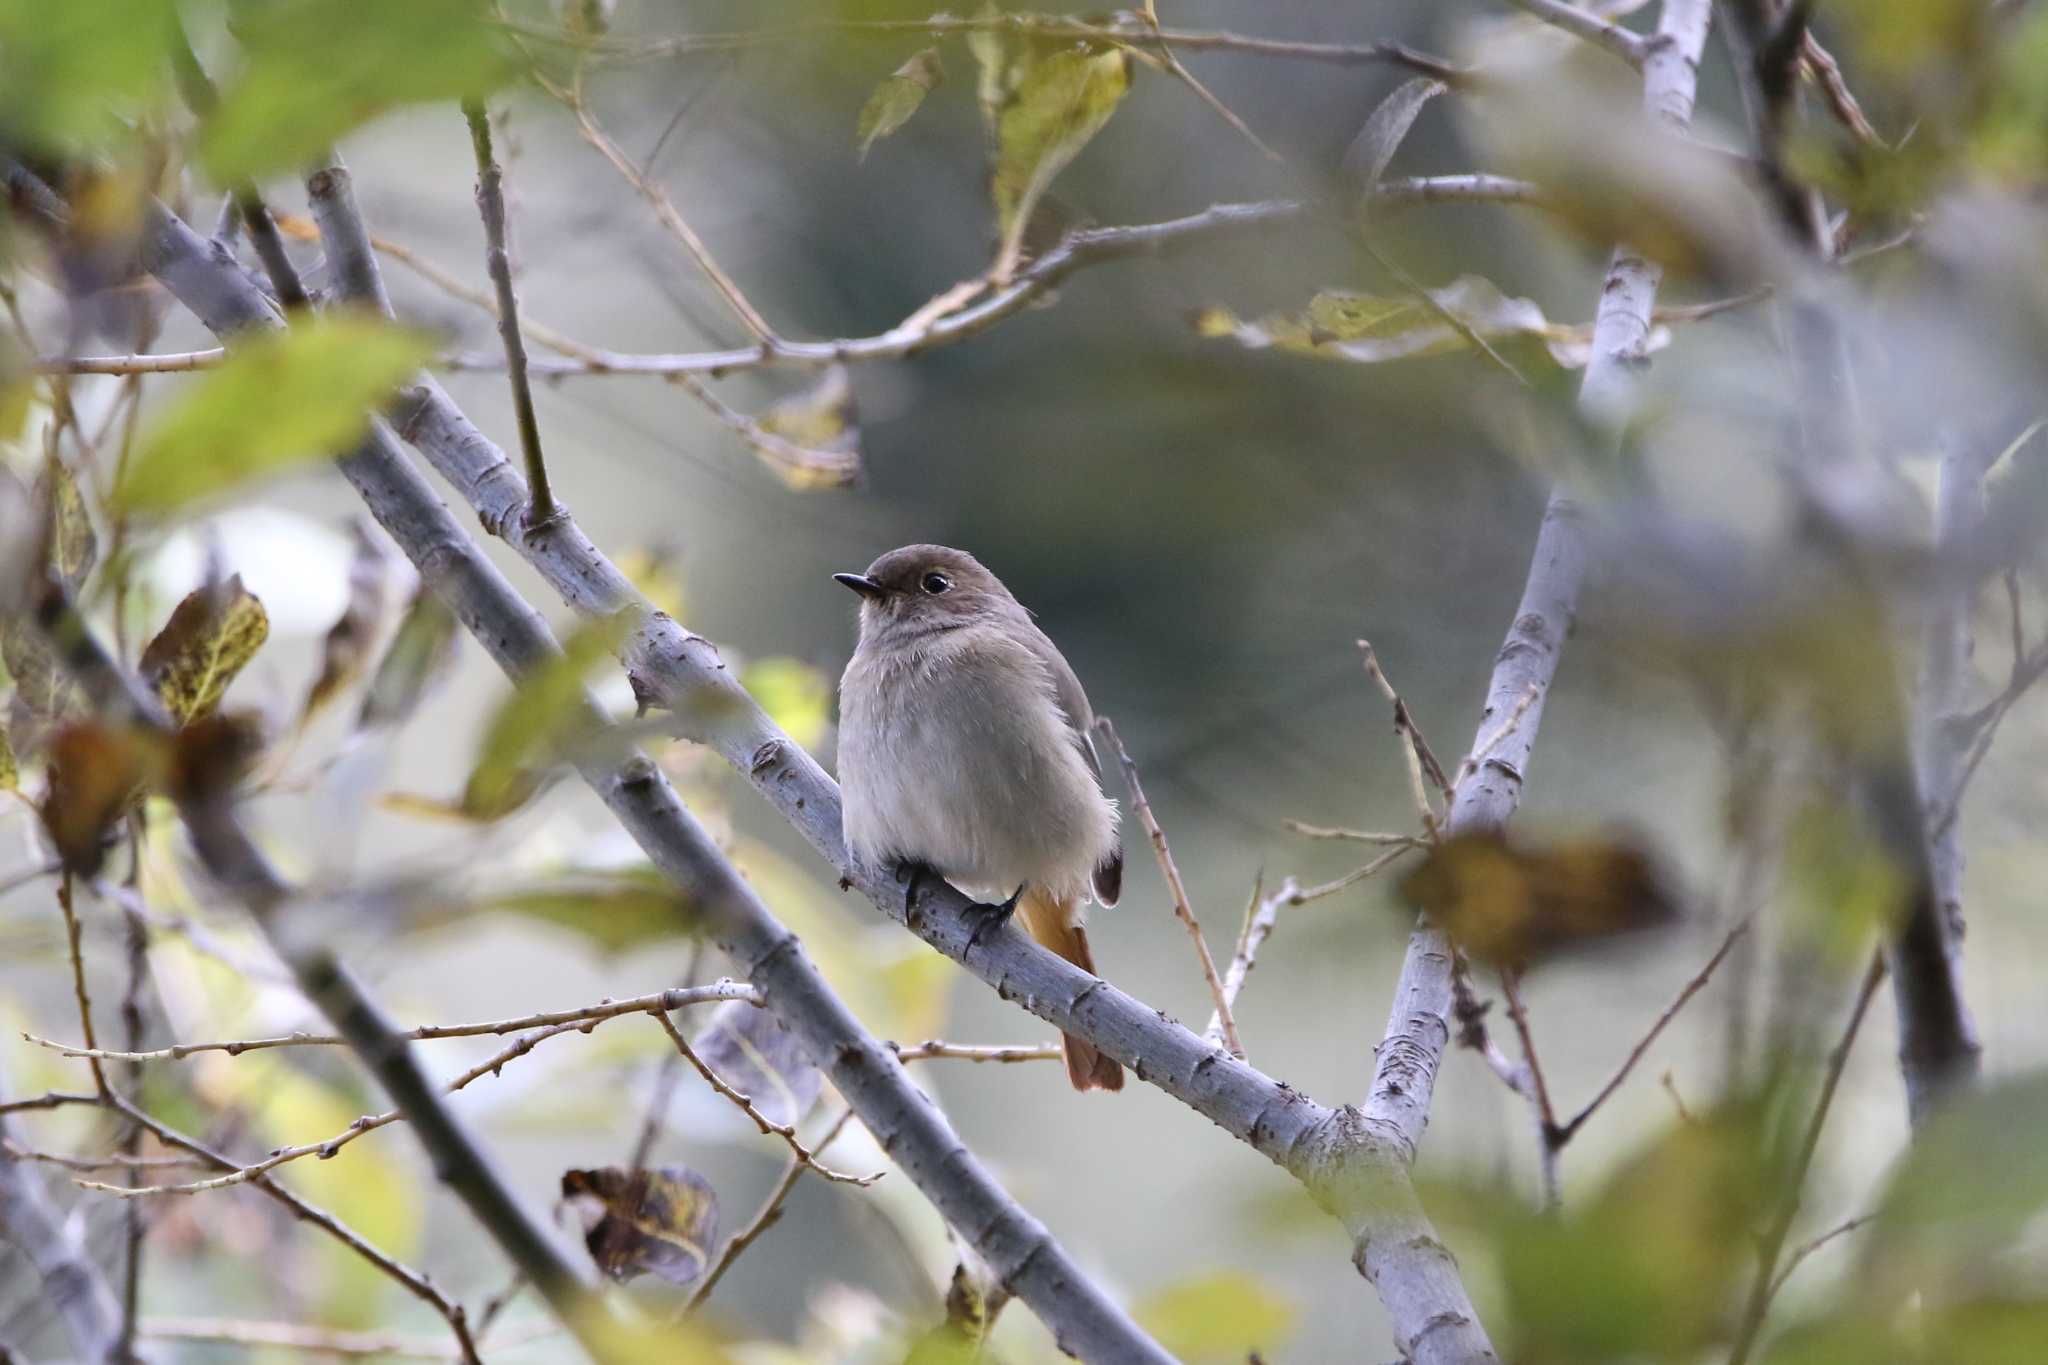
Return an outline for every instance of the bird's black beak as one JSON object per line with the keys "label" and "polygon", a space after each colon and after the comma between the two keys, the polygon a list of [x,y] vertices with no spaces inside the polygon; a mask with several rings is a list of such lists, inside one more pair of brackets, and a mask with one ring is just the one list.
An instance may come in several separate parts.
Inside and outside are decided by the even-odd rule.
{"label": "bird's black beak", "polygon": [[851,573],[838,573],[833,575],[834,580],[865,598],[871,600],[878,600],[885,595],[885,590],[881,584],[866,575]]}

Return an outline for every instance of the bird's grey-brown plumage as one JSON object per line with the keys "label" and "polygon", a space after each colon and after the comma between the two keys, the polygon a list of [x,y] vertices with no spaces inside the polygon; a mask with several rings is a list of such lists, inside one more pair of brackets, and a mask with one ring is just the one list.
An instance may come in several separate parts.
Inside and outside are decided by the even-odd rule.
{"label": "bird's grey-brown plumage", "polygon": [[[870,868],[922,863],[976,898],[999,903],[1013,897],[1033,937],[1084,970],[1095,971],[1084,925],[1089,898],[1114,905],[1120,889],[1122,862],[1115,805],[1103,793],[1087,695],[1061,653],[996,577],[964,550],[913,544],[881,556],[864,574],[836,576],[862,596],[860,641],[842,679],[839,760],[846,840],[852,858]],[[1120,1089],[1122,1068],[1079,1039],[1065,1039],[1069,1076],[1078,1089]]]}

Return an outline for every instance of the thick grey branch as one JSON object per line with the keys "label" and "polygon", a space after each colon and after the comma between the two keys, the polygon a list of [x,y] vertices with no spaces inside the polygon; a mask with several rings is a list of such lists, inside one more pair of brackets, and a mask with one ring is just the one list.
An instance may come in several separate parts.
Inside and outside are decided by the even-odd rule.
{"label": "thick grey branch", "polygon": [[[1040,1223],[1009,1198],[954,1134],[942,1113],[912,1085],[893,1051],[869,1035],[824,981],[795,936],[780,924],[730,866],[654,765],[638,756],[617,767],[588,764],[583,775],[664,873],[691,892],[693,905],[735,964],[800,1040],[904,1172],[1071,1349],[1092,1360],[1161,1361],[1168,1359],[1071,1260]],[[436,591],[509,674],[519,676],[556,648],[547,627],[462,530],[379,423],[361,446],[340,461],[343,472]],[[381,300],[373,256],[344,173],[332,164],[315,173],[309,186],[344,295]],[[607,572],[586,584],[579,605],[596,605],[592,593],[603,589],[608,611],[635,601],[626,581],[564,517],[530,529],[518,518],[495,528],[515,542],[578,546]],[[227,305],[215,290],[198,289],[189,302],[207,324],[226,335],[266,316],[259,297]],[[172,247],[181,259],[204,254],[206,245],[180,222],[151,237],[160,254],[145,261],[167,283],[186,274],[161,252]],[[461,416],[430,380],[402,408],[440,410],[446,420]],[[510,506],[525,506],[524,483],[508,465],[501,480],[486,473],[477,486],[517,488]],[[501,466],[505,457],[462,419],[469,436]]]}
{"label": "thick grey branch", "polygon": [[[79,1360],[100,1365],[113,1365],[127,1358],[122,1350],[123,1330],[121,1308],[99,1266],[91,1260],[46,1191],[31,1164],[14,1156],[9,1143],[0,1142],[0,1237],[19,1250],[43,1282],[45,1301],[64,1320]],[[0,1139],[6,1136],[4,1119],[0,1119]]]}

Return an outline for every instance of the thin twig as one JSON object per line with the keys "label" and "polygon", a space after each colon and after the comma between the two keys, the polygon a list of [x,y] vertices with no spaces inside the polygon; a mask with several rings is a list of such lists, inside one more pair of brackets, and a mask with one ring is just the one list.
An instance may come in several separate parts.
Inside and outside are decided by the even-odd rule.
{"label": "thin twig", "polygon": [[1411,834],[1364,831],[1338,827],[1319,826],[1287,818],[1283,824],[1292,831],[1314,839],[1355,842],[1381,846],[1424,847],[1428,841]]}
{"label": "thin twig", "polygon": [[1884,954],[1875,954],[1858,990],[1841,1038],[1830,1052],[1815,1105],[1788,1174],[1782,1205],[1761,1239],[1757,1267],[1739,1329],[1729,1355],[1729,1365],[1746,1365],[1756,1345],[1776,1286],[1783,1281],[1775,1273],[1784,1242],[1800,1206],[1801,1192],[1818,1145],[1823,1125],[1867,1009],[1886,973]]}
{"label": "thin twig", "polygon": [[28,1148],[5,1138],[0,1138],[0,1150],[16,1159],[33,1161],[73,1171],[93,1171],[113,1169],[183,1168],[207,1164],[199,1158],[191,1156],[146,1156],[120,1153],[101,1157],[83,1157]]}
{"label": "thin twig", "polygon": [[1846,81],[1839,63],[1809,28],[1804,32],[1801,56],[1804,73],[1818,85],[1828,106],[1838,120],[1865,146],[1883,147],[1885,143],[1868,119]]}
{"label": "thin twig", "polygon": [[[513,1018],[462,1024],[421,1026],[394,1036],[407,1041],[504,1034],[542,1027],[593,1023],[628,1014],[666,1012],[692,1005],[739,1000],[758,1006],[763,1003],[758,991],[745,983],[723,980],[705,986],[675,989],[561,1011],[542,1012]],[[23,1032],[22,1038],[68,1057],[124,1061],[179,1060],[199,1052],[219,1051],[231,1054],[288,1046],[345,1044],[346,1040],[337,1035],[299,1032],[275,1037],[181,1044],[151,1051],[129,1052],[75,1048]]]}
{"label": "thin twig", "polygon": [[1263,140],[1231,109],[1188,70],[1173,51],[1161,28],[1151,1],[1148,0],[1140,16],[1149,28],[1156,50],[1156,57],[1174,77],[1188,87],[1198,98],[1269,160],[1281,165],[1286,165],[1286,159]]}
{"label": "thin twig", "polygon": [[1455,797],[1455,790],[1415,722],[1404,700],[1392,685],[1378,662],[1374,649],[1366,639],[1357,642],[1365,672],[1394,708],[1393,722],[1396,732],[1404,741],[1404,752],[1408,765],[1412,791],[1425,832],[1434,839],[1443,822],[1424,783],[1432,784],[1447,803]]}
{"label": "thin twig", "polygon": [[1025,1045],[978,1045],[960,1044],[934,1039],[911,1046],[896,1046],[898,1059],[906,1063],[935,1059],[962,1060],[977,1063],[1015,1063],[1045,1060],[1060,1060],[1064,1054],[1063,1046],[1056,1043]]}
{"label": "thin twig", "polygon": [[853,1116],[851,1108],[842,1111],[815,1144],[810,1158],[792,1157],[762,1206],[750,1223],[731,1237],[688,1301],[684,1312],[693,1311],[706,1300],[734,1261],[781,1217],[785,1202],[806,1170],[818,1168],[813,1157],[824,1152],[839,1136]]}
{"label": "thin twig", "polygon": [[[59,877],[56,889],[56,899],[61,911],[66,933],[68,958],[71,970],[74,993],[83,1035],[88,1049],[98,1049],[92,1008],[82,954],[81,924],[74,910],[71,874],[66,872]],[[96,1087],[103,1095],[108,1092],[108,1082],[99,1058],[90,1059],[89,1068]]]}
{"label": "thin twig", "polygon": [[529,524],[540,525],[556,515],[556,505],[549,484],[532,397],[512,275],[502,170],[494,155],[488,115],[481,98],[463,99],[462,110],[470,133],[478,176],[475,196],[485,232],[487,270],[496,291],[496,308],[531,501],[528,511]]}
{"label": "thin twig", "polygon": [[1523,1067],[1529,1083],[1523,1092],[1529,1100],[1536,1123],[1539,1146],[1539,1169],[1542,1187],[1542,1207],[1554,1210],[1562,1200],[1557,1157],[1562,1145],[1557,1136],[1559,1131],[1547,1084],[1517,982],[1518,973],[1513,968],[1504,968],[1498,975],[1509,1014],[1523,1054]]}
{"label": "thin twig", "polygon": [[862,1177],[838,1171],[818,1162],[813,1151],[806,1148],[798,1138],[794,1124],[778,1123],[764,1115],[750,1097],[729,1084],[699,1056],[682,1034],[664,1014],[655,1016],[683,1057],[687,1059],[713,1089],[741,1109],[763,1134],[781,1137],[797,1162],[813,1168],[828,1181],[866,1187],[881,1179],[885,1171]]}
{"label": "thin twig", "polygon": [[1246,1054],[1237,1033],[1229,999],[1225,993],[1203,933],[1189,901],[1185,887],[1163,831],[1146,798],[1136,764],[1126,750],[1109,717],[1098,717],[1095,724],[1106,748],[1116,756],[1130,792],[1133,810],[1148,836],[1171,898],[1172,908],[1194,942],[1205,983],[1210,991],[1223,1042],[1233,1056],[1242,1057]]}
{"label": "thin twig", "polygon": [[780,338],[711,255],[704,242],[682,216],[665,190],[653,182],[613,141],[592,115],[579,90],[560,86],[539,75],[539,84],[573,113],[582,135],[649,204],[664,229],[680,244],[764,351],[780,349]]}
{"label": "thin twig", "polygon": [[1709,960],[1683,987],[1632,1049],[1617,1070],[1588,1103],[1569,1120],[1557,1128],[1557,1142],[1560,1147],[1568,1142],[1600,1106],[1604,1104],[1623,1083],[1636,1065],[1680,1011],[1706,984],[1751,926],[1751,919],[1745,918],[1730,930]]}
{"label": "thin twig", "polygon": [[1807,1258],[1834,1240],[1853,1232],[1875,1220],[1877,1214],[1865,1214],[1844,1221],[1802,1244],[1787,1256],[1784,1265],[1770,1285],[1769,1295],[1774,1298],[1786,1282]]}
{"label": "thin twig", "polygon": [[1478,741],[1471,752],[1460,764],[1452,785],[1458,787],[1476,773],[1488,755],[1513,734],[1541,695],[1541,687],[1533,681],[1517,701],[1501,725],[1484,738]]}
{"label": "thin twig", "polygon": [[[845,32],[877,34],[918,33],[939,37],[980,32],[1003,32],[1083,41],[1122,42],[1153,37],[1156,31],[1137,18],[1103,25],[1063,15],[1002,14],[961,17],[939,14],[923,20],[821,21],[641,42],[576,42],[579,48],[608,59],[656,60],[697,53],[717,52]],[[1395,42],[1336,44],[1264,38],[1227,32],[1160,28],[1155,36],[1183,51],[1227,51],[1243,55],[1347,66],[1382,64],[1401,67],[1456,85],[1469,84],[1474,76],[1466,69]],[[565,40],[561,31],[508,23],[509,29],[529,38],[558,43]]]}
{"label": "thin twig", "polygon": [[[326,1357],[397,1357],[432,1360],[464,1359],[459,1346],[452,1349],[431,1338],[383,1332],[346,1330],[322,1325],[218,1318],[159,1317],[142,1319],[140,1327],[142,1337],[168,1341],[213,1342],[258,1349],[274,1348]],[[538,1320],[521,1324],[492,1342],[493,1347],[508,1348],[558,1335],[560,1328],[550,1321]]]}
{"label": "thin twig", "polygon": [[1650,43],[1647,39],[1567,0],[1508,0],[1513,4],[1545,22],[1614,54],[1639,69]]}

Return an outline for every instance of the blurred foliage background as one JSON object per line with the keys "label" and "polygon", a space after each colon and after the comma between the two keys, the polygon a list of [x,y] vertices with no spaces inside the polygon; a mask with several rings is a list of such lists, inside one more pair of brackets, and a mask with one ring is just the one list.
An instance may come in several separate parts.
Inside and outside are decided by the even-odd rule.
{"label": "blurred foliage background", "polygon": [[[1459,348],[1375,365],[1256,349],[1189,325],[1297,311],[1320,289],[1401,296],[1403,285],[1339,221],[1315,217],[1077,272],[1043,305],[944,348],[850,368],[863,474],[854,487],[791,486],[680,386],[635,376],[566,375],[536,393],[555,492],[690,627],[719,642],[770,709],[828,761],[853,605],[828,577],[911,540],[963,546],[998,570],[1117,722],[1220,956],[1259,877],[1320,882],[1353,868],[1350,853],[1291,834],[1284,821],[1393,830],[1413,824],[1402,756],[1355,642],[1365,637],[1448,760],[1467,745],[1552,477],[1578,479],[1614,533],[1551,700],[1518,828],[1567,839],[1622,830],[1657,853],[1679,891],[1681,923],[1615,947],[1542,965],[1523,988],[1551,1088],[1569,1113],[1591,1096],[1725,934],[1732,916],[1757,909],[1751,941],[1567,1150],[1563,1225],[1534,1218],[1536,1147],[1525,1104],[1468,1051],[1447,1055],[1419,1171],[1495,1339],[1513,1359],[1700,1359],[1746,1285],[1766,1148],[1742,1109],[1715,1109],[1779,1063],[1810,1079],[1849,1009],[1869,927],[1840,928],[1861,865],[1823,851],[1806,784],[1824,770],[1798,727],[1736,753],[1722,704],[1730,686],[1768,685],[1771,632],[1819,641],[1830,600],[1752,590],[1794,580],[1812,530],[1782,471],[1799,398],[1768,299],[1669,325],[1622,468],[1579,461],[1574,380],[1539,344],[1502,342],[1528,386]],[[462,4],[191,4],[182,8],[224,103],[195,133],[153,3],[0,6],[8,141],[50,159],[89,153],[117,241],[125,202],[146,185],[209,228],[220,186],[253,174],[279,214],[304,215],[291,170],[340,135],[373,232],[474,288],[485,288],[470,142],[453,99],[481,81],[506,169],[519,289],[528,324],[619,351],[680,352],[745,344],[714,291],[557,101],[515,77],[521,51]],[[638,857],[588,793],[557,785],[501,821],[455,809],[508,687],[472,641],[401,728],[364,733],[356,702],[300,710],[349,595],[353,494],[319,465],[139,516],[116,538],[111,441],[81,476],[125,592],[87,595],[132,658],[210,565],[240,575],[270,623],[229,702],[258,710],[273,738],[251,817],[293,873],[327,886],[408,888],[383,907],[354,900],[304,910],[408,1023],[494,1019],[707,980],[719,971],[686,937],[593,933],[575,915],[489,909],[508,890],[631,866]],[[785,336],[864,337],[984,269],[997,246],[974,64],[964,39],[837,28],[831,20],[924,19],[915,4],[622,4],[581,77],[593,117],[668,193],[728,273]],[[1867,431],[1923,544],[1945,441],[2011,442],[2033,416],[2044,354],[2040,198],[2047,23],[2029,8],[1867,0],[1820,8],[1874,124],[1899,146],[1879,156],[1815,131],[1793,159],[1855,212],[1856,246],[1916,240],[1835,276],[1788,267],[1762,249],[1756,198],[1688,227],[1679,170],[1652,181],[1637,212],[1671,212],[1673,269],[1660,303],[1701,305],[1745,294],[1764,279],[1814,288],[1839,310],[1867,406]],[[1822,1325],[1779,1344],[1788,1359],[1882,1359],[1861,1296],[1908,1284],[1924,1292],[1941,1359],[2019,1360],[2039,1336],[2047,1166],[2015,1133],[2041,1131],[2048,1028],[2037,1002],[2048,737],[2038,699],[2022,700],[1969,788],[1966,985],[1997,1089],[1984,1111],[1909,1150],[1891,1012],[1881,994],[1848,1061],[1792,1236],[1804,1239],[1873,1210],[1889,1181],[1942,1216],[1885,1205],[1891,1222],[1817,1251],[1775,1311]],[[1384,1357],[1385,1324],[1343,1241],[1282,1172],[1145,1085],[1114,1098],[1071,1093],[1056,1066],[927,1062],[917,1074],[1009,1190],[1190,1359]],[[1337,43],[1398,40],[1530,71],[1554,108],[1513,121],[1459,95],[1433,101],[1388,175],[1512,172],[1539,162],[1578,197],[1591,240],[1528,206],[1437,204],[1377,220],[1373,248],[1432,289],[1465,273],[1567,325],[1589,322],[1606,260],[1596,172],[1634,165],[1594,136],[1628,73],[1500,5],[1167,6],[1168,26]],[[1192,51],[1188,65],[1273,150],[1266,156],[1183,84],[1141,64],[1128,94],[1053,189],[1063,221],[1152,222],[1222,202],[1335,196],[1369,112],[1409,73]],[[563,1171],[627,1163],[652,1112],[652,1160],[699,1171],[738,1228],[777,1178],[785,1153],[676,1065],[653,1021],[634,1015],[542,1045],[454,1101],[526,1196],[551,1205]],[[898,1359],[937,1320],[954,1256],[936,1217],[899,1175],[867,1189],[805,1181],[779,1224],[737,1263],[705,1310],[759,1361]],[[856,899],[713,756],[674,746],[661,756],[775,910],[880,1036],[1040,1043],[1051,1030],[988,993]],[[148,1317],[290,1320],[432,1338],[439,1320],[245,1188],[145,1204]],[[1381,878],[1284,913],[1237,1010],[1252,1063],[1329,1104],[1360,1098],[1408,918]],[[194,878],[161,809],[148,822],[150,1045],[323,1028],[259,937]],[[151,1064],[141,1093],[153,1112],[246,1158],[324,1138],[385,1105],[339,1050],[284,1049]],[[0,801],[0,1054],[10,1095],[84,1084],[83,1065],[17,1039],[77,1040],[77,1019],[28,758],[21,800]],[[8,240],[12,299],[34,350],[12,355],[9,462],[25,484],[55,418],[26,358],[214,343],[162,295]],[[403,1132],[377,1132],[279,1178],[478,1304],[507,1274]],[[1125,903],[1095,920],[1098,957],[1110,979],[1199,1026],[1209,999],[1134,828]],[[399,316],[446,353],[494,356],[488,315],[384,261]],[[935,45],[945,76],[901,128],[857,156],[857,120],[878,83]],[[0,1339],[42,1360],[65,1346],[20,1255],[0,1253]],[[81,891],[84,948],[104,1038],[124,987],[122,914]],[[1694,140],[1747,147],[1727,47],[1709,42]],[[15,1116],[11,1133],[54,1151],[105,1146],[109,1122],[90,1111]],[[518,445],[501,373],[444,376],[461,407],[509,451]],[[537,1304],[514,1299],[491,1360],[557,1360]],[[711,381],[743,413],[799,393],[803,372],[768,369]],[[1979,700],[2004,684],[2009,646],[2002,593],[1983,593]],[[126,422],[126,379],[72,379],[82,424]],[[54,1182],[110,1260],[122,1207]],[[422,1046],[434,1074],[452,1077],[505,1044],[497,1037]],[[1052,1355],[1024,1309],[1000,1319],[996,1359]],[[762,40],[643,57],[661,39],[754,31]],[[831,1150],[848,1171],[887,1164],[855,1124]],[[205,380],[152,377],[141,427]],[[2038,552],[2017,557],[2029,639],[2039,634]],[[162,1359],[244,1358],[244,1348],[164,1340]],[[529,40],[559,81],[578,51],[558,38]],[[523,564],[492,545],[512,579],[570,627]],[[388,564],[384,633],[409,588]],[[513,7],[516,24],[559,29],[542,7]],[[1662,1282],[1626,1273],[1646,1259],[1676,1268]],[[318,245],[290,248],[320,286]]]}

